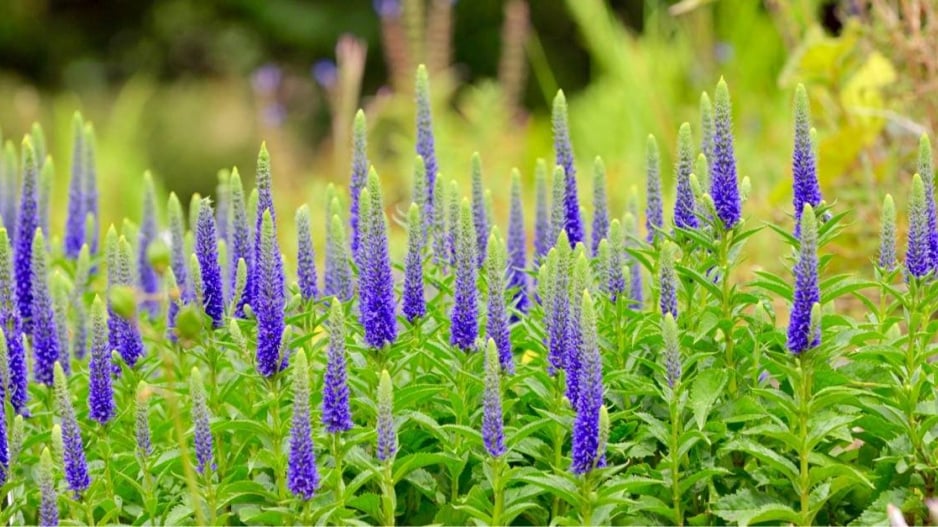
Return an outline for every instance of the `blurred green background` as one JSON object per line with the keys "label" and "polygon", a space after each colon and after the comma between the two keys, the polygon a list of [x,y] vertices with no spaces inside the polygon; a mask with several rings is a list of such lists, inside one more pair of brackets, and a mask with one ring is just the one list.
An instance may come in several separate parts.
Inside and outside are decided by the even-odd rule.
{"label": "blurred green background", "polygon": [[[697,105],[701,93],[725,76],[733,97],[740,175],[751,178],[753,190],[745,213],[753,219],[785,222],[790,210],[791,97],[797,81],[807,84],[820,141],[820,172],[826,199],[857,210],[847,236],[834,248],[847,266],[873,257],[882,193],[892,191],[903,209],[918,136],[938,125],[938,7],[923,0],[450,0],[3,0],[0,4],[0,124],[5,138],[18,142],[34,120],[44,124],[58,168],[52,221],[63,222],[70,147],[70,118],[76,109],[96,125],[105,222],[139,214],[141,173],[151,169],[163,190],[174,189],[185,204],[192,193],[212,194],[218,170],[235,166],[250,180],[259,143],[265,139],[272,154],[278,206],[288,211],[308,200],[316,211],[327,183],[347,183],[350,124],[355,108],[364,107],[369,119],[369,155],[382,177],[390,213],[404,209],[409,193],[414,144],[413,69],[424,62],[430,70],[438,151],[442,175],[459,180],[468,192],[468,164],[472,152],[480,151],[500,222],[507,217],[508,174],[516,166],[530,183],[536,157],[552,158],[549,105],[558,88],[567,94],[582,197],[590,196],[589,176],[594,155],[606,160],[613,212],[622,212],[631,188],[644,186],[644,144],[649,132],[659,139],[665,168],[671,166],[679,125],[688,120],[699,138]],[[781,256],[769,250],[753,266],[778,264]],[[671,193],[671,169],[665,169],[665,188]]]}

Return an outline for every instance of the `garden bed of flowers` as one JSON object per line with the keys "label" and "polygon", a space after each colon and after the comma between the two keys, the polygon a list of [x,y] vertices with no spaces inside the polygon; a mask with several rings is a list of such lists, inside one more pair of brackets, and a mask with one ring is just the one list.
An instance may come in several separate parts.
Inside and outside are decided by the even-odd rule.
{"label": "garden bed of flowers", "polygon": [[[563,93],[553,101],[554,153],[534,168],[533,189],[512,174],[507,225],[497,226],[487,190],[510,190],[483,170],[482,156],[472,155],[472,189],[443,180],[436,160],[427,73],[417,72],[416,152],[411,203],[395,209],[384,201],[379,171],[368,163],[365,115],[356,115],[349,189],[289,213],[274,206],[275,166],[263,146],[256,162],[256,189],[246,190],[236,169],[222,179],[215,197],[193,200],[187,215],[175,193],[168,196],[163,224],[153,182],[146,176],[142,218],[100,218],[93,129],[76,114],[65,229],[49,225],[53,164],[38,124],[16,150],[8,141],[0,176],[0,382],[3,410],[0,414],[0,520],[5,524],[381,524],[668,524],[878,524],[927,521],[938,474],[938,405],[934,347],[938,245],[931,148],[923,136],[916,173],[899,199],[909,221],[903,260],[897,257],[896,204],[883,195],[880,252],[853,274],[832,275],[824,247],[849,225],[850,213],[822,200],[816,169],[817,146],[804,87],[793,94],[792,220],[779,226],[746,219],[747,178],[738,182],[729,90],[723,81],[701,99],[699,123],[682,125],[676,141],[674,205],[664,205],[657,141],[647,138],[646,192],[619,212],[608,208],[604,165],[597,157],[588,178],[576,172]],[[744,281],[738,271],[751,237],[775,237],[792,271],[782,277],[758,271]],[[390,260],[389,229],[407,230],[406,258]],[[283,255],[277,227],[291,221],[298,238]],[[324,258],[314,255],[313,236],[325,236]],[[536,195],[536,210],[523,210],[523,192]],[[837,308],[847,300],[864,308],[846,314]]]}

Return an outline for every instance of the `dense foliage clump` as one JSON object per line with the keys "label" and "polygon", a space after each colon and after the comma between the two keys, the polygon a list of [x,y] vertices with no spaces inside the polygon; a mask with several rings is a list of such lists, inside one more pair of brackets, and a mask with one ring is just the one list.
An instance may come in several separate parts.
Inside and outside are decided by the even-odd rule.
{"label": "dense foliage clump", "polygon": [[[416,157],[412,200],[399,222],[407,228],[406,258],[392,261],[386,205],[377,168],[368,164],[365,113],[355,116],[349,208],[334,193],[289,215],[275,213],[273,161],[262,145],[257,163],[257,190],[247,197],[236,169],[221,180],[216,198],[195,200],[187,223],[177,196],[169,194],[166,225],[159,224],[154,187],[148,176],[139,226],[128,220],[110,225],[99,252],[93,141],[87,125],[76,115],[67,222],[62,236],[50,232],[41,190],[53,174],[39,127],[23,141],[20,173],[1,174],[18,185],[15,223],[0,229],[0,490],[6,495],[0,517],[4,523],[265,524],[335,523],[402,524],[876,524],[903,514],[907,521],[924,522],[938,483],[938,405],[932,318],[937,307],[933,160],[925,137],[907,205],[910,225],[903,265],[896,256],[896,203],[885,196],[880,254],[870,256],[874,279],[827,273],[827,245],[845,229],[845,216],[821,199],[807,91],[795,90],[792,160],[793,220],[785,225],[752,225],[743,210],[751,182],[738,178],[728,86],[720,80],[712,106],[704,95],[699,142],[688,122],[678,129],[673,224],[667,224],[658,142],[648,137],[644,219],[634,199],[624,211],[609,210],[603,160],[593,160],[591,209],[583,209],[563,93],[554,102],[555,170],[538,161],[535,173],[536,212],[525,215],[523,173],[512,173],[506,227],[491,206],[479,153],[472,155],[472,193],[464,197],[455,182],[443,182],[435,154],[427,71],[417,72]],[[761,273],[746,281],[737,272],[753,236],[775,236],[786,249],[791,275]],[[294,218],[297,252],[281,251],[278,224]],[[326,233],[322,288],[311,240]]]}

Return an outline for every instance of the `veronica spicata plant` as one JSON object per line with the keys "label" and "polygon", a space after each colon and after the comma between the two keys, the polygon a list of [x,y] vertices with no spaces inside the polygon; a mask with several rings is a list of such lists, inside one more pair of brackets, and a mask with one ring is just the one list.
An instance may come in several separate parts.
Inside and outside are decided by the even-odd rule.
{"label": "veronica spicata plant", "polygon": [[[551,122],[555,150],[528,154],[550,158],[483,183],[480,158],[434,135],[429,88],[433,65],[416,75],[413,181],[400,188],[376,176],[396,148],[367,159],[368,129],[361,111],[351,122],[349,192],[332,185],[310,204],[276,190],[266,146],[258,154],[256,188],[246,192],[237,169],[221,172],[213,195],[153,200],[149,183],[128,200],[145,205],[138,224],[116,216],[97,255],[98,210],[93,134],[79,116],[72,121],[68,208],[58,212],[48,152],[67,151],[32,130],[20,154],[7,142],[0,173],[0,395],[0,469],[5,497],[0,520],[8,524],[282,525],[286,524],[625,525],[885,524],[887,511],[909,524],[925,524],[938,483],[934,345],[938,282],[934,280],[931,151],[921,138],[915,176],[901,179],[894,198],[884,196],[878,248],[866,268],[847,271],[840,255],[845,233],[861,223],[820,200],[818,133],[812,130],[805,89],[796,88],[789,128],[795,130],[790,186],[797,215],[776,224],[745,200],[771,194],[737,162],[728,85],[700,99],[699,127],[682,124],[674,153],[645,142],[648,166],[623,171],[612,151],[593,163],[591,204],[579,205],[573,142],[565,96],[556,97]],[[382,40],[412,64],[409,41],[424,31],[406,3],[380,2]],[[471,188],[440,177],[441,167],[460,157],[470,163]],[[754,246],[778,256],[786,271],[752,265]],[[428,26],[444,22],[448,2],[430,2],[426,10]],[[276,206],[299,207],[294,222],[277,224]],[[275,68],[258,72],[257,85],[278,82]],[[666,188],[665,163],[673,163],[673,195]],[[782,174],[786,166],[747,169]]]}

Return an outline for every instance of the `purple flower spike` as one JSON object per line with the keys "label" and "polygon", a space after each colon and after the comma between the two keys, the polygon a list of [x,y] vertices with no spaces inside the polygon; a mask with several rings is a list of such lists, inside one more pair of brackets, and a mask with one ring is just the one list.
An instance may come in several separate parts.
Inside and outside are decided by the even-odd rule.
{"label": "purple flower spike", "polygon": [[486,257],[488,234],[488,220],[485,208],[485,191],[482,184],[482,173],[481,158],[477,152],[473,154],[471,161],[472,199],[473,219],[476,235],[476,254],[478,266],[482,267]]}
{"label": "purple flower spike", "polygon": [[565,213],[565,226],[571,247],[584,240],[583,224],[577,194],[576,172],[568,125],[566,100],[562,91],[558,91],[553,103],[552,121],[556,159],[556,165],[563,167],[565,178],[564,209]]}
{"label": "purple flower spike", "polygon": [[167,206],[171,251],[171,269],[180,292],[181,299],[187,303],[194,299],[194,294],[189,284],[185,240],[185,227],[181,205],[175,193],[170,193]]}
{"label": "purple flower spike", "polygon": [[207,403],[207,397],[201,372],[198,367],[192,367],[190,381],[190,395],[192,402],[192,416],[194,428],[194,444],[197,463],[196,471],[201,474],[207,470],[215,470],[216,466],[213,457],[213,439],[210,427],[210,415]]}
{"label": "purple flower spike", "polygon": [[482,435],[484,444],[488,453],[493,457],[499,457],[505,454],[504,421],[501,397],[500,359],[495,342],[490,339],[486,348],[485,359],[485,384],[483,402],[483,412]]}
{"label": "purple flower spike", "polygon": [[[628,279],[628,286],[629,296],[631,300],[630,307],[634,310],[640,310],[644,302],[644,291],[642,269],[638,260],[626,251],[623,251],[623,261],[628,267],[629,274]],[[623,225],[626,237],[625,248],[635,248],[639,245],[637,223],[635,214],[630,212],[625,215],[623,221]]]}
{"label": "purple flower spike", "polygon": [[646,220],[647,242],[654,242],[659,236],[659,232],[663,227],[663,203],[661,191],[660,166],[660,155],[656,139],[653,135],[649,135],[646,144]]}
{"label": "purple flower spike", "polygon": [[259,245],[260,251],[256,267],[257,289],[253,307],[257,320],[258,331],[256,359],[258,371],[265,377],[273,376],[279,369],[280,349],[285,326],[285,302],[282,260],[275,234],[272,215],[268,209],[263,215]]}
{"label": "purple flower spike", "polygon": [[89,418],[103,425],[108,423],[115,415],[114,396],[111,381],[111,356],[108,335],[106,307],[100,298],[96,297],[92,305],[91,318],[91,355],[89,367],[89,392],[88,396]]}
{"label": "purple flower spike", "polygon": [[386,463],[392,463],[397,450],[397,435],[393,415],[393,385],[387,369],[381,371],[378,389],[377,400],[377,435],[376,456],[379,461]]}
{"label": "purple flower spike", "polygon": [[909,276],[919,278],[926,276],[932,269],[931,262],[929,258],[929,238],[927,211],[927,198],[925,194],[924,182],[920,175],[916,174],[913,179],[908,218],[909,227],[908,234],[908,241],[906,257],[906,269]]}
{"label": "purple flower spike", "polygon": [[[14,250],[14,272],[18,305],[23,331],[28,334],[32,334],[32,285],[33,277],[32,262],[33,238],[39,225],[39,193],[38,184],[39,170],[31,141],[28,137],[23,140],[21,160],[23,173]],[[48,382],[51,383],[51,375]]]}
{"label": "purple flower spike", "polygon": [[468,351],[472,349],[478,336],[478,318],[477,275],[475,244],[475,234],[470,203],[467,199],[463,199],[459,212],[457,236],[455,242],[456,247],[455,278],[453,306],[451,313],[451,325],[450,344],[464,351]]}
{"label": "purple flower spike", "polygon": [[[8,447],[7,424],[5,407],[0,412],[0,482],[6,483],[8,478],[9,463],[10,459]],[[0,353],[7,353],[6,341],[1,330],[0,333]],[[0,401],[5,400],[5,395],[6,385],[0,388]]]}
{"label": "purple flower spike", "polygon": [[353,131],[352,162],[349,190],[351,199],[349,219],[352,237],[351,242],[351,251],[357,261],[361,239],[360,228],[360,195],[367,182],[368,169],[367,148],[367,132],[365,114],[359,109],[355,116]]}
{"label": "purple flower spike", "polygon": [[[228,275],[231,281],[230,286],[232,293],[236,291],[235,282],[237,275],[237,268],[239,260],[244,260],[247,271],[247,276],[250,277],[253,269],[254,257],[254,250],[251,229],[248,219],[248,212],[242,180],[236,167],[232,172],[229,181],[230,187],[229,194],[231,213],[229,231],[230,241],[228,247],[229,256],[228,269]],[[237,300],[235,307],[235,316],[244,317],[244,305],[249,301],[250,293],[246,286],[241,298]]]}
{"label": "purple flower spike", "polygon": [[918,174],[922,177],[924,186],[927,211],[927,216],[929,247],[929,253],[932,266],[938,273],[938,212],[936,212],[934,174],[931,143],[927,135],[923,134],[920,138],[918,156]]}
{"label": "purple flower spike", "polygon": [[509,373],[514,373],[514,366],[511,349],[508,312],[506,306],[506,283],[507,251],[503,241],[500,237],[497,227],[493,227],[488,241],[489,253],[485,263],[486,282],[488,290],[487,301],[486,334],[490,341],[495,343],[498,352],[499,362],[503,370]]}
{"label": "purple flower spike", "polygon": [[422,208],[416,203],[412,203],[408,212],[408,250],[405,260],[405,273],[402,297],[402,312],[410,323],[426,314],[426,305],[424,289],[423,262],[423,225],[420,212]]}
{"label": "purple flower spike", "polygon": [[675,261],[677,248],[672,242],[666,242],[660,251],[660,255],[658,264],[659,268],[659,303],[662,314],[670,314],[676,318],[678,315],[678,302],[677,295],[678,281],[675,266]]}
{"label": "purple flower spike", "polygon": [[[812,310],[820,301],[818,270],[818,253],[817,222],[814,209],[809,204],[805,204],[800,220],[802,229],[798,259],[793,269],[795,281],[793,303],[787,335],[787,347],[790,352],[797,355],[807,351],[819,345],[820,341],[820,326],[812,322]],[[927,238],[922,235],[924,252],[927,260]],[[918,191],[922,189],[920,178],[917,183]],[[921,205],[925,205],[923,199]]]}
{"label": "purple flower spike", "polygon": [[697,206],[690,179],[692,173],[694,169],[694,155],[690,123],[683,123],[679,129],[678,142],[678,159],[675,165],[676,193],[676,199],[674,213],[674,227],[688,229],[696,229],[699,224],[696,212]]}
{"label": "purple flower spike", "polygon": [[[701,154],[707,159],[713,159],[713,152],[715,128],[712,105],[708,93],[702,92],[699,105],[700,110],[701,138],[701,145],[700,143]],[[708,194],[710,191],[710,176],[709,169],[703,173],[696,174],[701,184],[702,189]]]}
{"label": "purple flower spike", "polygon": [[593,215],[591,245],[590,247],[592,256],[596,256],[600,241],[608,236],[609,224],[608,202],[606,190],[606,171],[605,166],[601,158],[597,156],[594,161],[593,174]]}
{"label": "purple flower spike", "polygon": [[349,402],[349,388],[347,383],[346,366],[346,343],[345,318],[341,303],[334,298],[331,303],[329,318],[327,324],[329,339],[327,354],[327,366],[324,378],[322,410],[322,421],[328,433],[337,433],[349,430],[353,427]]}
{"label": "purple flower spike", "polygon": [[362,193],[362,250],[359,268],[360,317],[364,332],[365,341],[370,347],[379,349],[391,344],[396,340],[397,334],[395,311],[394,288],[387,236],[387,222],[383,208],[380,181],[373,167],[369,173],[367,187]]}
{"label": "purple flower spike", "polygon": [[353,287],[351,265],[351,256],[346,241],[345,230],[341,219],[337,214],[332,216],[327,230],[324,269],[324,296],[333,296],[342,301],[349,301],[353,295]]}
{"label": "purple flower spike", "polygon": [[[218,238],[226,243],[227,247],[231,245],[230,230],[231,204],[230,185],[231,171],[224,169],[218,172],[218,182],[216,186],[216,223],[218,227]],[[226,298],[226,302],[230,299]]]}
{"label": "purple flower spike", "polygon": [[[561,232],[568,233],[564,227],[566,220],[566,215],[564,197],[567,179],[561,166],[555,166],[553,173],[551,201],[550,220],[551,235],[552,243],[556,242]],[[569,240],[569,234],[565,237]]]}
{"label": "purple flower spike", "polygon": [[249,271],[245,295],[247,295],[247,303],[254,307],[256,302],[254,297],[258,294],[259,288],[258,284],[259,264],[261,257],[261,240],[263,216],[265,211],[270,211],[273,231],[276,234],[276,216],[273,204],[272,191],[272,179],[269,154],[266,147],[266,143],[262,143],[257,161],[256,182],[256,188],[258,196],[254,229],[254,256],[250,263]]}
{"label": "purple flower spike", "polygon": [[885,271],[891,271],[895,269],[897,265],[896,246],[896,214],[894,201],[891,195],[887,194],[884,199],[881,218],[881,227],[880,246],[878,262],[878,266]]}
{"label": "purple flower spike", "polygon": [[548,358],[550,366],[551,374],[565,367],[568,319],[570,315],[570,298],[568,293],[573,265],[572,251],[567,240],[566,231],[561,231],[554,248],[548,255],[549,260],[552,253],[556,255],[551,272],[551,283],[548,287],[549,295],[541,297],[546,306],[549,299],[547,324],[548,342]]}
{"label": "purple flower spike", "polygon": [[737,180],[737,174],[732,127],[732,111],[729,92],[725,81],[721,79],[716,88],[715,101],[713,147],[713,156],[708,158],[710,162],[711,179],[710,188],[717,214],[725,229],[732,229],[741,220],[741,204]]}
{"label": "purple flower spike", "polygon": [[[442,199],[433,195],[436,189],[435,183],[438,171],[435,149],[430,101],[429,85],[427,69],[424,65],[419,65],[416,76],[416,100],[417,110],[416,123],[417,131],[416,154],[423,158],[426,170],[426,190],[427,194],[424,213],[424,221],[427,226],[433,225],[435,221],[434,214],[434,207],[435,199]],[[383,0],[383,4],[389,4],[389,0]]]}
{"label": "purple flower spike", "polygon": [[132,271],[132,249],[126,239],[122,237],[118,238],[115,228],[111,225],[106,238],[106,251],[108,290],[108,331],[111,350],[117,350],[126,364],[132,368],[143,353],[143,346],[141,334],[135,320],[131,318],[127,318],[116,312],[114,303],[111,298],[111,294],[119,288],[132,288],[134,283]]}
{"label": "purple flower spike", "polygon": [[159,280],[155,270],[149,262],[148,253],[149,246],[155,239],[157,235],[155,193],[151,176],[148,172],[144,174],[144,190],[143,213],[137,241],[137,269],[139,273],[139,283],[143,293],[147,299],[143,301],[141,307],[152,317],[156,316],[159,309],[159,303],[154,299],[159,290]]}
{"label": "purple flower spike", "polygon": [[[86,220],[86,242],[89,246],[92,255],[97,255],[99,247],[99,232],[100,228],[99,209],[99,199],[97,186],[96,145],[94,127],[88,122],[84,128],[84,138],[83,142],[84,152],[83,160],[84,166],[84,212]],[[87,219],[90,215],[90,226]]]}
{"label": "purple flower spike", "polygon": [[61,423],[65,480],[70,490],[78,496],[89,487],[91,482],[89,474],[79,426],[75,414],[68,389],[66,376],[60,364],[56,363],[54,367],[54,389],[56,401],[56,410]]}
{"label": "purple flower spike", "polygon": [[32,256],[32,302],[31,311],[33,315],[33,328],[34,376],[36,381],[49,386],[53,385],[53,369],[59,358],[63,344],[59,340],[50,288],[50,281],[45,239],[41,230],[37,229],[33,239]]}
{"label": "purple flower spike", "polygon": [[577,407],[580,395],[580,372],[582,365],[582,359],[580,352],[583,337],[582,316],[582,303],[574,300],[581,297],[583,292],[589,289],[593,283],[589,259],[586,254],[585,246],[579,244],[570,256],[572,263],[572,273],[570,278],[569,293],[565,290],[561,290],[561,294],[568,295],[572,301],[568,301],[570,307],[566,319],[563,340],[563,360],[566,373],[566,396],[573,407]]}
{"label": "purple flower spike", "polygon": [[55,486],[55,473],[51,454],[48,448],[43,448],[40,458],[40,463],[38,476],[41,500],[38,515],[38,522],[41,527],[53,527],[59,525],[59,513],[57,501],[58,498]]}
{"label": "purple flower spike", "polygon": [[3,224],[10,232],[15,234],[16,228],[17,203],[19,196],[16,153],[15,148],[12,142],[7,141],[2,150],[2,158],[0,158],[0,171],[2,183],[3,194],[0,194],[0,220]]}
{"label": "purple flower spike", "polygon": [[11,404],[18,415],[29,415],[26,405],[28,398],[28,377],[23,339],[20,329],[20,322],[16,292],[14,285],[10,240],[6,229],[0,226],[0,330],[6,338],[7,361],[10,374],[8,390]]}
{"label": "purple flower spike", "polygon": [[600,415],[603,404],[604,392],[602,376],[602,364],[597,333],[596,316],[593,303],[588,290],[582,293],[581,318],[582,336],[578,352],[580,357],[579,382],[579,394],[573,426],[572,439],[572,460],[571,471],[575,474],[584,474],[603,464],[604,452],[600,452]]}
{"label": "purple flower spike", "polygon": [[664,344],[665,365],[667,382],[670,388],[674,388],[681,379],[682,371],[682,367],[680,351],[678,330],[676,322],[672,315],[668,312],[663,319],[661,328]]}
{"label": "purple flower spike", "polygon": [[313,446],[310,410],[310,393],[309,366],[304,349],[299,349],[293,357],[293,374],[292,378],[294,402],[290,439],[289,461],[287,471],[287,486],[294,495],[302,499],[308,500],[313,497],[319,484],[319,476],[317,471],[315,454]]}
{"label": "purple flower spike", "polygon": [[295,218],[298,241],[297,268],[299,289],[302,297],[305,301],[315,300],[319,294],[318,290],[314,248],[312,243],[309,210],[308,205],[303,205],[297,210]]}
{"label": "purple flower spike", "polygon": [[75,112],[73,119],[73,146],[71,176],[69,185],[68,202],[64,243],[64,251],[66,256],[73,259],[77,257],[85,240],[85,224],[84,179],[85,175],[84,164],[84,125],[80,112]]}
{"label": "purple flower spike", "polygon": [[201,201],[195,236],[195,253],[200,266],[203,291],[203,307],[206,313],[212,320],[214,328],[221,327],[224,313],[224,294],[221,271],[219,262],[216,229],[214,213],[210,201],[206,198]]}
{"label": "purple flower spike", "polygon": [[543,159],[538,159],[535,171],[536,202],[535,223],[535,238],[534,240],[535,264],[539,265],[546,256],[556,239],[551,237],[552,232],[550,222],[547,182],[546,183],[547,171],[547,166]]}
{"label": "purple flower spike", "polygon": [[803,210],[805,204],[809,204],[813,207],[818,207],[822,200],[817,171],[817,161],[811,138],[811,125],[810,108],[805,87],[800,83],[796,89],[794,104],[795,125],[794,130],[794,144],[792,162],[793,190],[793,202],[796,219],[794,236],[799,237],[801,229],[799,212]]}
{"label": "purple flower spike", "polygon": [[521,192],[520,173],[515,169],[512,174],[511,199],[508,234],[508,258],[509,262],[508,279],[507,289],[514,291],[512,303],[517,310],[523,313],[528,312],[528,280],[526,264],[526,239]]}

